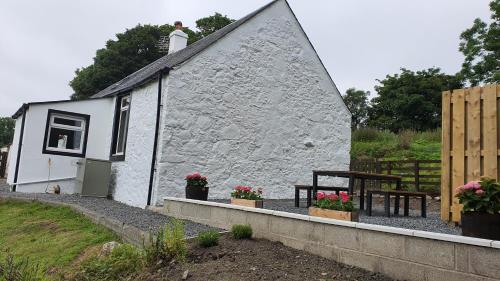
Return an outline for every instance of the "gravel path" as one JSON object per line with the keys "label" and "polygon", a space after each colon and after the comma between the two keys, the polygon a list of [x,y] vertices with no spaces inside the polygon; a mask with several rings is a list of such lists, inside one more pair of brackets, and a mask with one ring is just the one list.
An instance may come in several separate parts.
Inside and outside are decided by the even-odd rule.
{"label": "gravel path", "polygon": [[[65,195],[43,194],[13,193],[5,191],[5,187],[0,182],[0,197],[19,198],[28,198],[33,199],[38,198],[55,202],[62,202],[81,206],[85,208],[100,214],[134,226],[142,230],[147,231],[161,227],[168,223],[172,218],[152,211],[126,205],[119,202],[103,198],[81,197],[77,195]],[[189,221],[185,221],[185,232],[187,237],[195,236],[201,231],[203,231],[214,228]]]}
{"label": "gravel path", "polygon": [[[448,234],[461,235],[461,231],[459,227],[456,227],[445,222],[440,219],[440,213],[428,212],[427,218],[422,218],[420,215],[420,210],[410,210],[410,217],[398,216],[392,216],[388,218],[384,216],[383,207],[379,205],[374,205],[372,216],[368,216],[363,212],[361,212],[359,221],[365,223],[390,226],[394,227],[442,233]],[[308,214],[308,209],[304,207],[306,204],[305,200],[300,203],[300,208],[294,207],[294,200],[264,200],[264,208],[273,210],[296,213],[303,214]],[[229,200],[215,200],[219,202],[229,203]],[[399,210],[402,214],[402,209]],[[390,213],[393,214],[393,209]]]}

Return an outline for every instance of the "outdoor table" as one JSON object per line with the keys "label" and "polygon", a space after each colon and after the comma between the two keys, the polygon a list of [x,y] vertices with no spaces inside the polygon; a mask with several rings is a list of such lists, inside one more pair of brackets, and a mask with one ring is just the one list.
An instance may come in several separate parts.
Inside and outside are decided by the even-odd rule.
{"label": "outdoor table", "polygon": [[[396,190],[400,190],[402,178],[399,176],[383,174],[378,174],[362,172],[354,171],[335,171],[317,170],[313,170],[313,197],[315,201],[316,199],[317,190],[318,184],[318,176],[340,177],[349,179],[348,192],[350,195],[354,195],[354,188],[355,180],[358,179],[360,180],[360,209],[364,211],[364,200],[365,184],[366,180],[376,180],[396,183]],[[311,207],[312,203],[309,199],[306,206]]]}

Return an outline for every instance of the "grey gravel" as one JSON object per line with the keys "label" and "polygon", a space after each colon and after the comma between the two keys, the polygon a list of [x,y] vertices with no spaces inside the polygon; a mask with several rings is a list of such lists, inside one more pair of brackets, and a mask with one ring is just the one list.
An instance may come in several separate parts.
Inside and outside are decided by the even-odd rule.
{"label": "grey gravel", "polygon": [[[80,206],[95,212],[136,227],[145,231],[154,230],[159,228],[170,222],[172,218],[152,211],[126,205],[122,203],[104,198],[82,197],[75,195],[36,194],[34,193],[15,193],[6,191],[4,186],[0,182],[0,197],[19,198],[27,198],[34,199],[39,198],[47,201],[68,203]],[[215,228],[193,222],[185,220],[185,233],[187,237],[192,237],[197,235],[200,231],[204,231]]]}
{"label": "grey gravel", "polygon": [[[364,211],[361,212],[359,221],[365,223],[389,226],[410,229],[457,235],[461,235],[461,231],[460,228],[442,221],[439,213],[427,212],[427,218],[422,218],[420,215],[420,210],[410,210],[409,217],[400,216],[394,216],[392,207],[391,209],[391,217],[385,217],[383,211],[383,207],[379,205],[374,205],[372,216],[367,216]],[[282,199],[284,200],[276,200],[268,199],[264,201],[264,208],[274,210],[302,214],[308,214],[308,210],[305,206],[306,204],[305,199],[299,203],[301,207],[297,208],[294,205],[294,200]],[[229,200],[213,200],[218,202],[229,203]]]}

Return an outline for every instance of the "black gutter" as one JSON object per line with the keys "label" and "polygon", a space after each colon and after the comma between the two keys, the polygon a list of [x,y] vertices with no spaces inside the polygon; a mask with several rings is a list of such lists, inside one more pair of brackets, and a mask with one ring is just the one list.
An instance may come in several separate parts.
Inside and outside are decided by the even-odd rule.
{"label": "black gutter", "polygon": [[[151,205],[152,191],[153,187],[154,175],[156,170],[155,166],[156,162],[156,158],[158,141],[159,130],[161,110],[161,106],[162,98],[161,99],[162,91],[162,83],[163,73],[161,70],[158,74],[158,92],[157,103],[156,122],[155,129],[154,142],[152,158],[150,175],[150,179],[148,192],[147,205],[149,206]],[[167,71],[168,73],[168,68]]]}
{"label": "black gutter", "polygon": [[21,129],[19,138],[17,155],[16,160],[16,164],[14,178],[14,184],[12,190],[14,192],[16,191],[17,187],[18,175],[20,163],[22,147],[22,144],[24,135],[24,131],[26,114],[28,107],[23,105],[24,108],[22,118]]}

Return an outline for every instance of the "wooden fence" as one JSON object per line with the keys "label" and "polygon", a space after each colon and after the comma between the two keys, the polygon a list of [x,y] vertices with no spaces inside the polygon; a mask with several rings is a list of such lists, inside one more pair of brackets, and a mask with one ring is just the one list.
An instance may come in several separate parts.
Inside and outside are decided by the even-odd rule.
{"label": "wooden fence", "polygon": [[[361,171],[366,172],[397,175],[403,177],[402,185],[404,189],[427,192],[430,195],[438,195],[440,192],[440,181],[441,177],[440,172],[441,168],[440,166],[441,160],[411,160],[389,161],[352,161],[350,169],[354,171]],[[368,182],[368,188],[380,188],[380,184],[376,182]]]}
{"label": "wooden fence", "polygon": [[498,125],[500,121],[499,107],[500,85],[485,85],[487,86],[443,92],[442,101],[442,148],[441,211],[441,219],[449,221],[460,222],[461,207],[456,197],[456,188],[471,180],[478,180],[482,177],[488,177],[498,179],[499,134]]}
{"label": "wooden fence", "polygon": [[8,154],[7,152],[0,152],[0,178],[4,178],[5,177]]}

